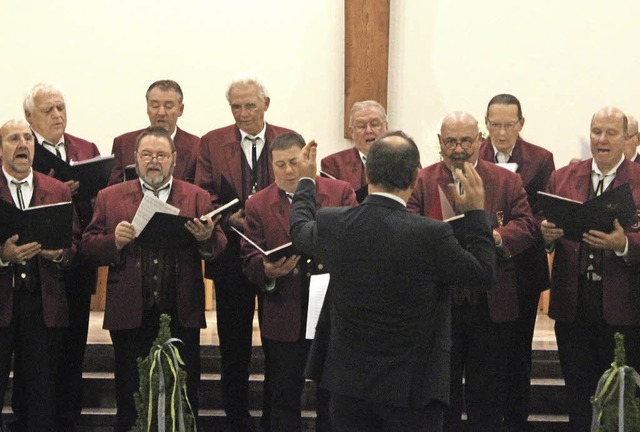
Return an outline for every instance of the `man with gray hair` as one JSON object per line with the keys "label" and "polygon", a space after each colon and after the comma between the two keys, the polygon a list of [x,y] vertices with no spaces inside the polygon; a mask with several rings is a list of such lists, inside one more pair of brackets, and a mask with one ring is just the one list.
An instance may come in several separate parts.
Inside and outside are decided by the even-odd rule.
{"label": "man with gray hair", "polygon": [[356,192],[366,185],[364,165],[370,147],[377,137],[386,132],[388,127],[386,111],[382,105],[372,99],[354,103],[350,113],[350,126],[353,148],[340,151],[321,159],[321,168],[322,172],[350,183]]}
{"label": "man with gray hair", "polygon": [[[226,95],[235,123],[228,126],[213,130],[202,137],[196,171],[196,184],[210,193],[214,206],[219,206],[236,197],[243,203],[254,193],[271,185],[274,181],[270,144],[276,136],[293,131],[266,123],[264,116],[270,105],[269,94],[261,79],[254,75],[242,75],[233,80],[228,87]],[[251,421],[248,406],[248,384],[252,342],[253,320],[257,287],[249,281],[243,272],[240,254],[240,237],[231,228],[244,231],[244,205],[237,211],[222,218],[221,225],[228,238],[226,251],[217,260],[206,266],[205,275],[215,281],[216,310],[222,369],[222,390],[229,431],[251,431]],[[263,427],[268,428],[268,403],[263,411]],[[268,389],[265,389],[265,400],[269,400]],[[259,296],[259,309],[261,309],[261,296]]]}
{"label": "man with gray hair", "polygon": [[[96,268],[78,257],[73,271],[65,271],[66,292],[69,311],[69,327],[65,329],[62,341],[62,356],[57,374],[56,404],[59,427],[72,427],[79,419],[82,407],[82,369],[87,337],[91,296],[96,286]],[[95,144],[67,133],[67,107],[63,90],[59,86],[48,83],[39,83],[30,90],[23,101],[24,115],[33,132],[35,146],[41,146],[66,162],[87,160],[100,155],[99,150]],[[18,368],[15,373],[13,392],[13,410],[20,421],[27,409],[27,402],[23,392],[22,371]],[[93,216],[93,209],[90,199],[82,200],[74,199],[74,205],[82,230],[87,226]],[[33,169],[48,175],[57,175],[42,158],[35,154],[33,160]],[[65,182],[72,195],[77,194],[80,183],[73,179]]]}
{"label": "man with gray hair", "polygon": [[624,153],[626,158],[631,161],[640,163],[640,156],[637,149],[638,145],[640,145],[640,135],[638,135],[638,120],[634,117],[630,115],[627,115],[628,125],[627,133],[624,144]]}
{"label": "man with gray hair", "polygon": [[[200,138],[177,127],[178,118],[184,113],[183,92],[179,84],[172,80],[158,80],[150,85],[146,93],[147,110],[150,126],[160,126],[167,130],[176,146],[177,152],[177,157],[174,175],[178,179],[193,183],[195,175],[195,168]],[[113,142],[112,152],[115,158],[114,165],[109,181],[110,185],[122,182],[125,178],[125,168],[133,169],[135,161],[135,144],[137,137],[146,129],[140,129],[116,137]]]}

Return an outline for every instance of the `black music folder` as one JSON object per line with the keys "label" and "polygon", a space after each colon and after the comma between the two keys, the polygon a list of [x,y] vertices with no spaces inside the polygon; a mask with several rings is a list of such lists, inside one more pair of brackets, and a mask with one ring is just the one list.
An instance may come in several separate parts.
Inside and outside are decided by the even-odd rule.
{"label": "black music folder", "polygon": [[98,191],[106,187],[114,162],[114,155],[102,156],[98,156],[87,160],[68,163],[55,155],[38,143],[35,147],[33,166],[35,170],[48,175],[53,169],[55,178],[63,182],[71,180],[75,180],[79,182],[80,186],[77,192],[72,198],[75,201],[85,201],[89,200],[97,195]]}
{"label": "black music folder", "polygon": [[27,209],[21,210],[10,203],[0,199],[0,243],[4,244],[7,239],[15,234],[19,235],[18,244],[20,245],[32,242],[39,242],[44,250],[55,250],[71,247],[72,235],[73,205],[72,201],[31,207]]}
{"label": "black music folder", "polygon": [[637,220],[635,203],[628,182],[606,191],[600,195],[584,203],[544,192],[538,192],[537,205],[543,212],[546,219],[564,230],[564,237],[576,241],[582,241],[582,234],[592,229],[608,233],[613,230],[613,220],[617,219],[624,228]]}
{"label": "black music folder", "polygon": [[180,248],[192,246],[196,244],[196,239],[184,226],[187,221],[193,220],[193,217],[174,215],[166,213],[155,212],[140,234],[137,236],[137,240],[141,245],[154,248]]}
{"label": "black music folder", "polygon": [[138,176],[135,164],[131,164],[124,167],[123,171],[124,173],[124,181],[132,180],[134,179],[138,179]]}
{"label": "black music folder", "polygon": [[264,250],[244,234],[238,230],[234,227],[230,227],[252,246],[259,251],[270,261],[277,261],[283,257],[288,257],[294,255],[299,255],[292,243],[293,242],[289,242],[272,249],[268,250]]}

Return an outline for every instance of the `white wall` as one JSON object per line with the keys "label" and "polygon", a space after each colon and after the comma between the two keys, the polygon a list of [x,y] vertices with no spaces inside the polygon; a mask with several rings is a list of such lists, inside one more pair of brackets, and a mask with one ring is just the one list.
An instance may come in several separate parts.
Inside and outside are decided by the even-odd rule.
{"label": "white wall", "polygon": [[[350,145],[342,138],[344,39],[344,6],[342,0],[186,0],[90,0],[4,0],[0,3],[2,62],[0,70],[0,122],[22,116],[21,103],[25,91],[39,81],[57,82],[67,90],[69,132],[95,141],[104,154],[110,151],[113,136],[147,125],[144,91],[155,79],[170,78],[179,81],[185,93],[185,113],[179,123],[185,129],[199,135],[233,121],[223,94],[230,77],[245,70],[257,70],[267,78],[272,102],[266,120],[292,128],[320,143],[321,157]],[[640,69],[637,22],[640,3],[629,0],[584,1],[452,0],[391,0],[389,103],[390,127],[404,129],[420,143],[424,165],[438,159],[436,135],[439,117],[452,110],[467,110],[482,120],[487,101],[496,93],[511,92],[521,99],[526,120],[523,136],[555,152],[558,167],[581,154],[580,142],[587,139],[591,114],[602,106],[612,104],[637,115],[640,109],[635,102],[637,73]]]}

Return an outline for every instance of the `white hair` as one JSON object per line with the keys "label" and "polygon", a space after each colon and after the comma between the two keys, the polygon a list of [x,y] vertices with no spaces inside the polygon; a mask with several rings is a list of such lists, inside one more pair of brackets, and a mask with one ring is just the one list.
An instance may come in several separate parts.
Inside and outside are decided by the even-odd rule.
{"label": "white hair", "polygon": [[61,96],[63,100],[66,100],[64,93],[61,87],[57,85],[49,83],[39,83],[34,86],[26,95],[23,101],[23,108],[25,112],[32,113],[35,107],[35,102],[34,101],[37,96],[43,94],[48,95],[53,94]]}
{"label": "white hair", "polygon": [[227,88],[226,94],[226,98],[229,103],[230,101],[230,94],[233,88],[237,86],[244,85],[256,85],[258,88],[258,97],[263,101],[269,97],[268,91],[264,82],[263,77],[258,74],[254,72],[246,72],[236,76],[230,83]]}

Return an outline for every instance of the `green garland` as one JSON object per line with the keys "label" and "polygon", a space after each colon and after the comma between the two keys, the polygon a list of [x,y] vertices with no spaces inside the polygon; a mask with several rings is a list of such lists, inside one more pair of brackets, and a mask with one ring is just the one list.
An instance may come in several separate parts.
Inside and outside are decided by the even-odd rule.
{"label": "green garland", "polygon": [[189,432],[196,431],[196,426],[192,409],[187,397],[186,388],[187,373],[181,368],[184,364],[174,343],[182,341],[171,337],[170,328],[171,317],[164,313],[160,318],[160,328],[157,337],[152,346],[148,356],[144,359],[138,358],[138,369],[140,384],[139,391],[134,396],[137,413],[136,423],[132,431],[137,432],[147,432],[154,431]]}
{"label": "green garland", "polygon": [[615,359],[612,367],[605,372],[599,381],[595,396],[590,399],[593,406],[593,416],[591,432],[640,432],[640,401],[636,393],[640,387],[640,376],[632,367],[626,366],[626,355],[624,347],[624,336],[619,333],[615,333]]}

